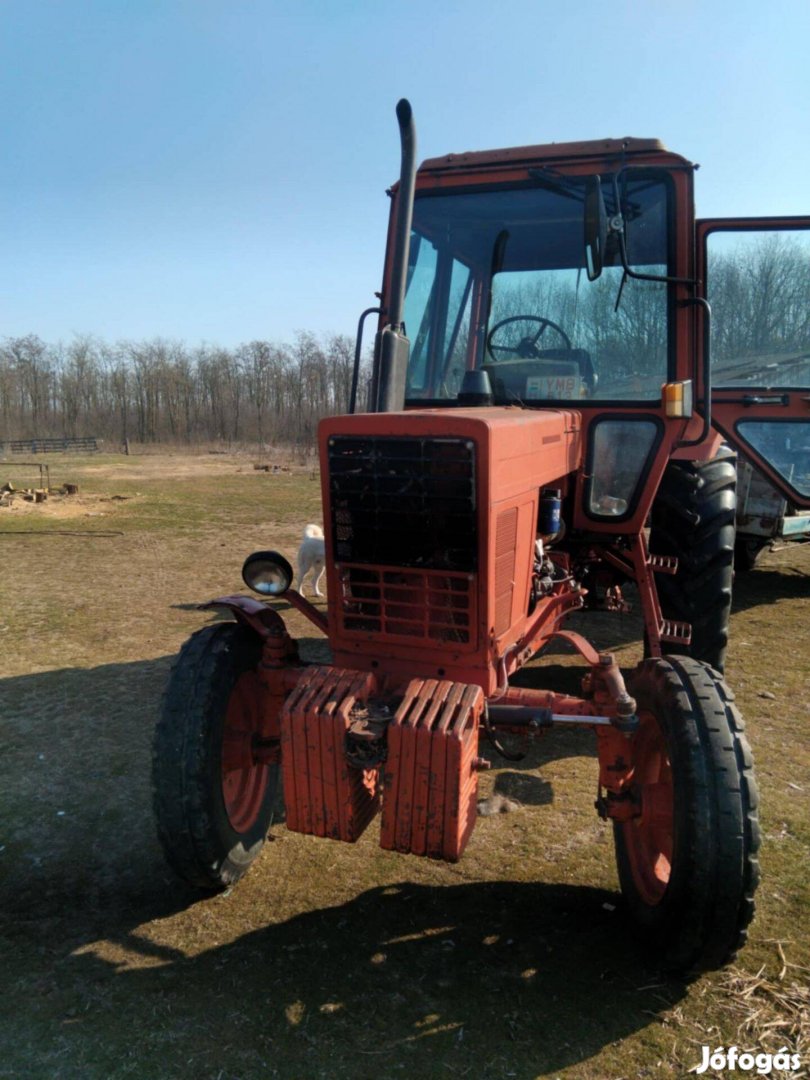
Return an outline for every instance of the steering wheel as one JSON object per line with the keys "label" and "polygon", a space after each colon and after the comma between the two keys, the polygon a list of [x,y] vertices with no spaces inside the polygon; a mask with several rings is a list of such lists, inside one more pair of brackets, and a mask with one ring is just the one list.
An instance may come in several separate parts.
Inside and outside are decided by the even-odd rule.
{"label": "steering wheel", "polygon": [[[501,320],[495,324],[487,335],[486,344],[487,350],[497,361],[499,352],[509,353],[521,359],[541,359],[542,351],[538,346],[538,341],[549,327],[563,339],[565,350],[572,350],[572,345],[570,339],[564,330],[558,324],[547,318],[531,315],[518,315]],[[494,344],[493,340],[497,332],[502,328],[518,322],[538,324],[537,333],[524,335],[515,345]]]}

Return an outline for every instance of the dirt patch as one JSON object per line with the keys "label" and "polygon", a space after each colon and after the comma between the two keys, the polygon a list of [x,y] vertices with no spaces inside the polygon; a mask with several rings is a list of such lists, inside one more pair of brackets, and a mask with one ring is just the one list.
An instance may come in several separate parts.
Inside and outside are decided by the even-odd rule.
{"label": "dirt patch", "polygon": [[279,474],[272,471],[275,464],[280,471],[304,474],[312,471],[313,465],[296,462],[286,453],[278,456],[239,454],[203,454],[194,456],[150,455],[122,457],[114,461],[87,465],[83,469],[84,474],[98,481],[106,481],[125,476],[128,480],[172,481],[200,477],[215,477],[224,478],[240,473],[266,471],[254,469],[255,465],[269,465],[265,479],[271,479]]}
{"label": "dirt patch", "polygon": [[[51,486],[56,486],[79,475],[97,484],[119,479],[151,481],[167,481],[204,477],[227,477],[238,473],[254,471],[266,472],[269,478],[285,473],[308,475],[319,468],[316,458],[303,460],[286,449],[275,451],[250,451],[184,454],[180,453],[149,453],[56,457],[41,462],[50,469]],[[0,481],[12,477],[21,486],[30,484],[37,471],[30,467],[23,467],[12,458],[0,459]]]}
{"label": "dirt patch", "polygon": [[15,497],[9,505],[0,507],[0,532],[8,521],[24,518],[30,515],[39,518],[62,520],[86,517],[103,517],[115,514],[121,502],[128,501],[133,497],[129,496],[79,495],[70,496],[62,495],[51,495],[43,502],[39,503],[27,501],[20,497]]}

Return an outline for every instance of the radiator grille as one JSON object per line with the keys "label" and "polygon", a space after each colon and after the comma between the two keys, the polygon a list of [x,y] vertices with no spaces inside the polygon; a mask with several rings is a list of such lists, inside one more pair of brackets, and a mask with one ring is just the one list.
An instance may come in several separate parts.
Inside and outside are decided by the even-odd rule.
{"label": "radiator grille", "polygon": [[474,578],[470,575],[435,572],[348,566],[341,564],[341,592],[338,615],[343,631],[405,639],[425,639],[438,643],[454,643],[461,646],[470,645],[475,631],[475,597]]}
{"label": "radiator grille", "polygon": [[334,559],[341,563],[472,573],[477,567],[478,538],[475,513],[475,455],[473,442],[458,439],[336,436],[329,440],[328,453]]}

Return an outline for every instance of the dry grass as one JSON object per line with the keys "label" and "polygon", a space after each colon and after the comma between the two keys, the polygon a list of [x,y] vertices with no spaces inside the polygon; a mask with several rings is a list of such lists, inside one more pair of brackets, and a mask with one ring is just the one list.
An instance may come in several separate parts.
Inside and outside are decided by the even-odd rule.
{"label": "dry grass", "polygon": [[[757,972],[749,972],[735,965],[701,986],[695,998],[704,1005],[703,1015],[699,1016],[680,1005],[664,1013],[661,1019],[685,1045],[692,1045],[695,1062],[702,1061],[701,1046],[738,1046],[740,1053],[780,1052],[798,1056],[806,1063],[810,1052],[810,988],[808,984],[809,968],[788,961],[789,948],[780,941],[769,942],[774,954],[770,965],[763,964]],[[799,1070],[789,1071],[774,1069],[770,1075],[777,1078],[788,1077],[797,1080],[810,1075],[810,1071],[804,1064]]]}
{"label": "dry grass", "polygon": [[[641,957],[618,904],[610,834],[594,816],[595,762],[589,736],[567,733],[534,743],[525,761],[486,773],[480,797],[501,796],[519,804],[514,812],[481,817],[463,862],[450,866],[383,852],[372,827],[357,845],[346,846],[287,833],[282,826],[249,876],[228,895],[200,899],[171,879],[154,839],[148,785],[151,730],[168,667],[181,642],[209,616],[194,610],[200,600],[239,588],[241,559],[255,547],[274,546],[293,556],[303,524],[318,517],[319,489],[307,468],[279,476],[255,472],[243,456],[204,455],[200,458],[71,460],[71,476],[103,518],[0,517],[0,705],[3,709],[0,860],[3,950],[0,1007],[0,1077],[227,1080],[391,1077],[564,1078],[682,1077],[698,1063],[702,1043],[806,1050],[810,829],[810,652],[807,647],[810,547],[768,554],[761,568],[739,580],[728,674],[749,723],[763,796],[764,878],[750,942],[734,968],[688,985],[659,979],[652,957]],[[641,653],[635,618],[591,615],[579,627],[631,665]],[[572,657],[551,654],[533,677],[574,687]],[[324,655],[324,641],[292,611],[283,613],[311,656]],[[104,504],[115,493],[132,498]]]}
{"label": "dry grass", "polygon": [[[735,1040],[747,1049],[777,1044],[807,1060],[810,1049],[810,988],[807,981],[810,969],[787,961],[781,943],[776,942],[782,967],[774,977],[768,978],[765,966],[752,975],[732,969],[722,977],[721,986],[725,993],[721,1007],[735,1026]],[[802,1069],[803,1074],[808,1076],[808,1069]]]}

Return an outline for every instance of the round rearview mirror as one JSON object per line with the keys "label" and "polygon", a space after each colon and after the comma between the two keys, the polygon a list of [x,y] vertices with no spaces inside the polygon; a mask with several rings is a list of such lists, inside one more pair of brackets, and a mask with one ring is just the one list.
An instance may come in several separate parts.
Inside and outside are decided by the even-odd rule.
{"label": "round rearview mirror", "polygon": [[587,178],[584,205],[584,235],[586,270],[589,281],[594,281],[600,276],[603,268],[608,227],[606,210],[599,175]]}
{"label": "round rearview mirror", "polygon": [[276,551],[259,551],[248,556],[243,565],[242,576],[245,583],[250,589],[264,596],[280,596],[291,587],[293,579],[293,571],[288,561]]}

